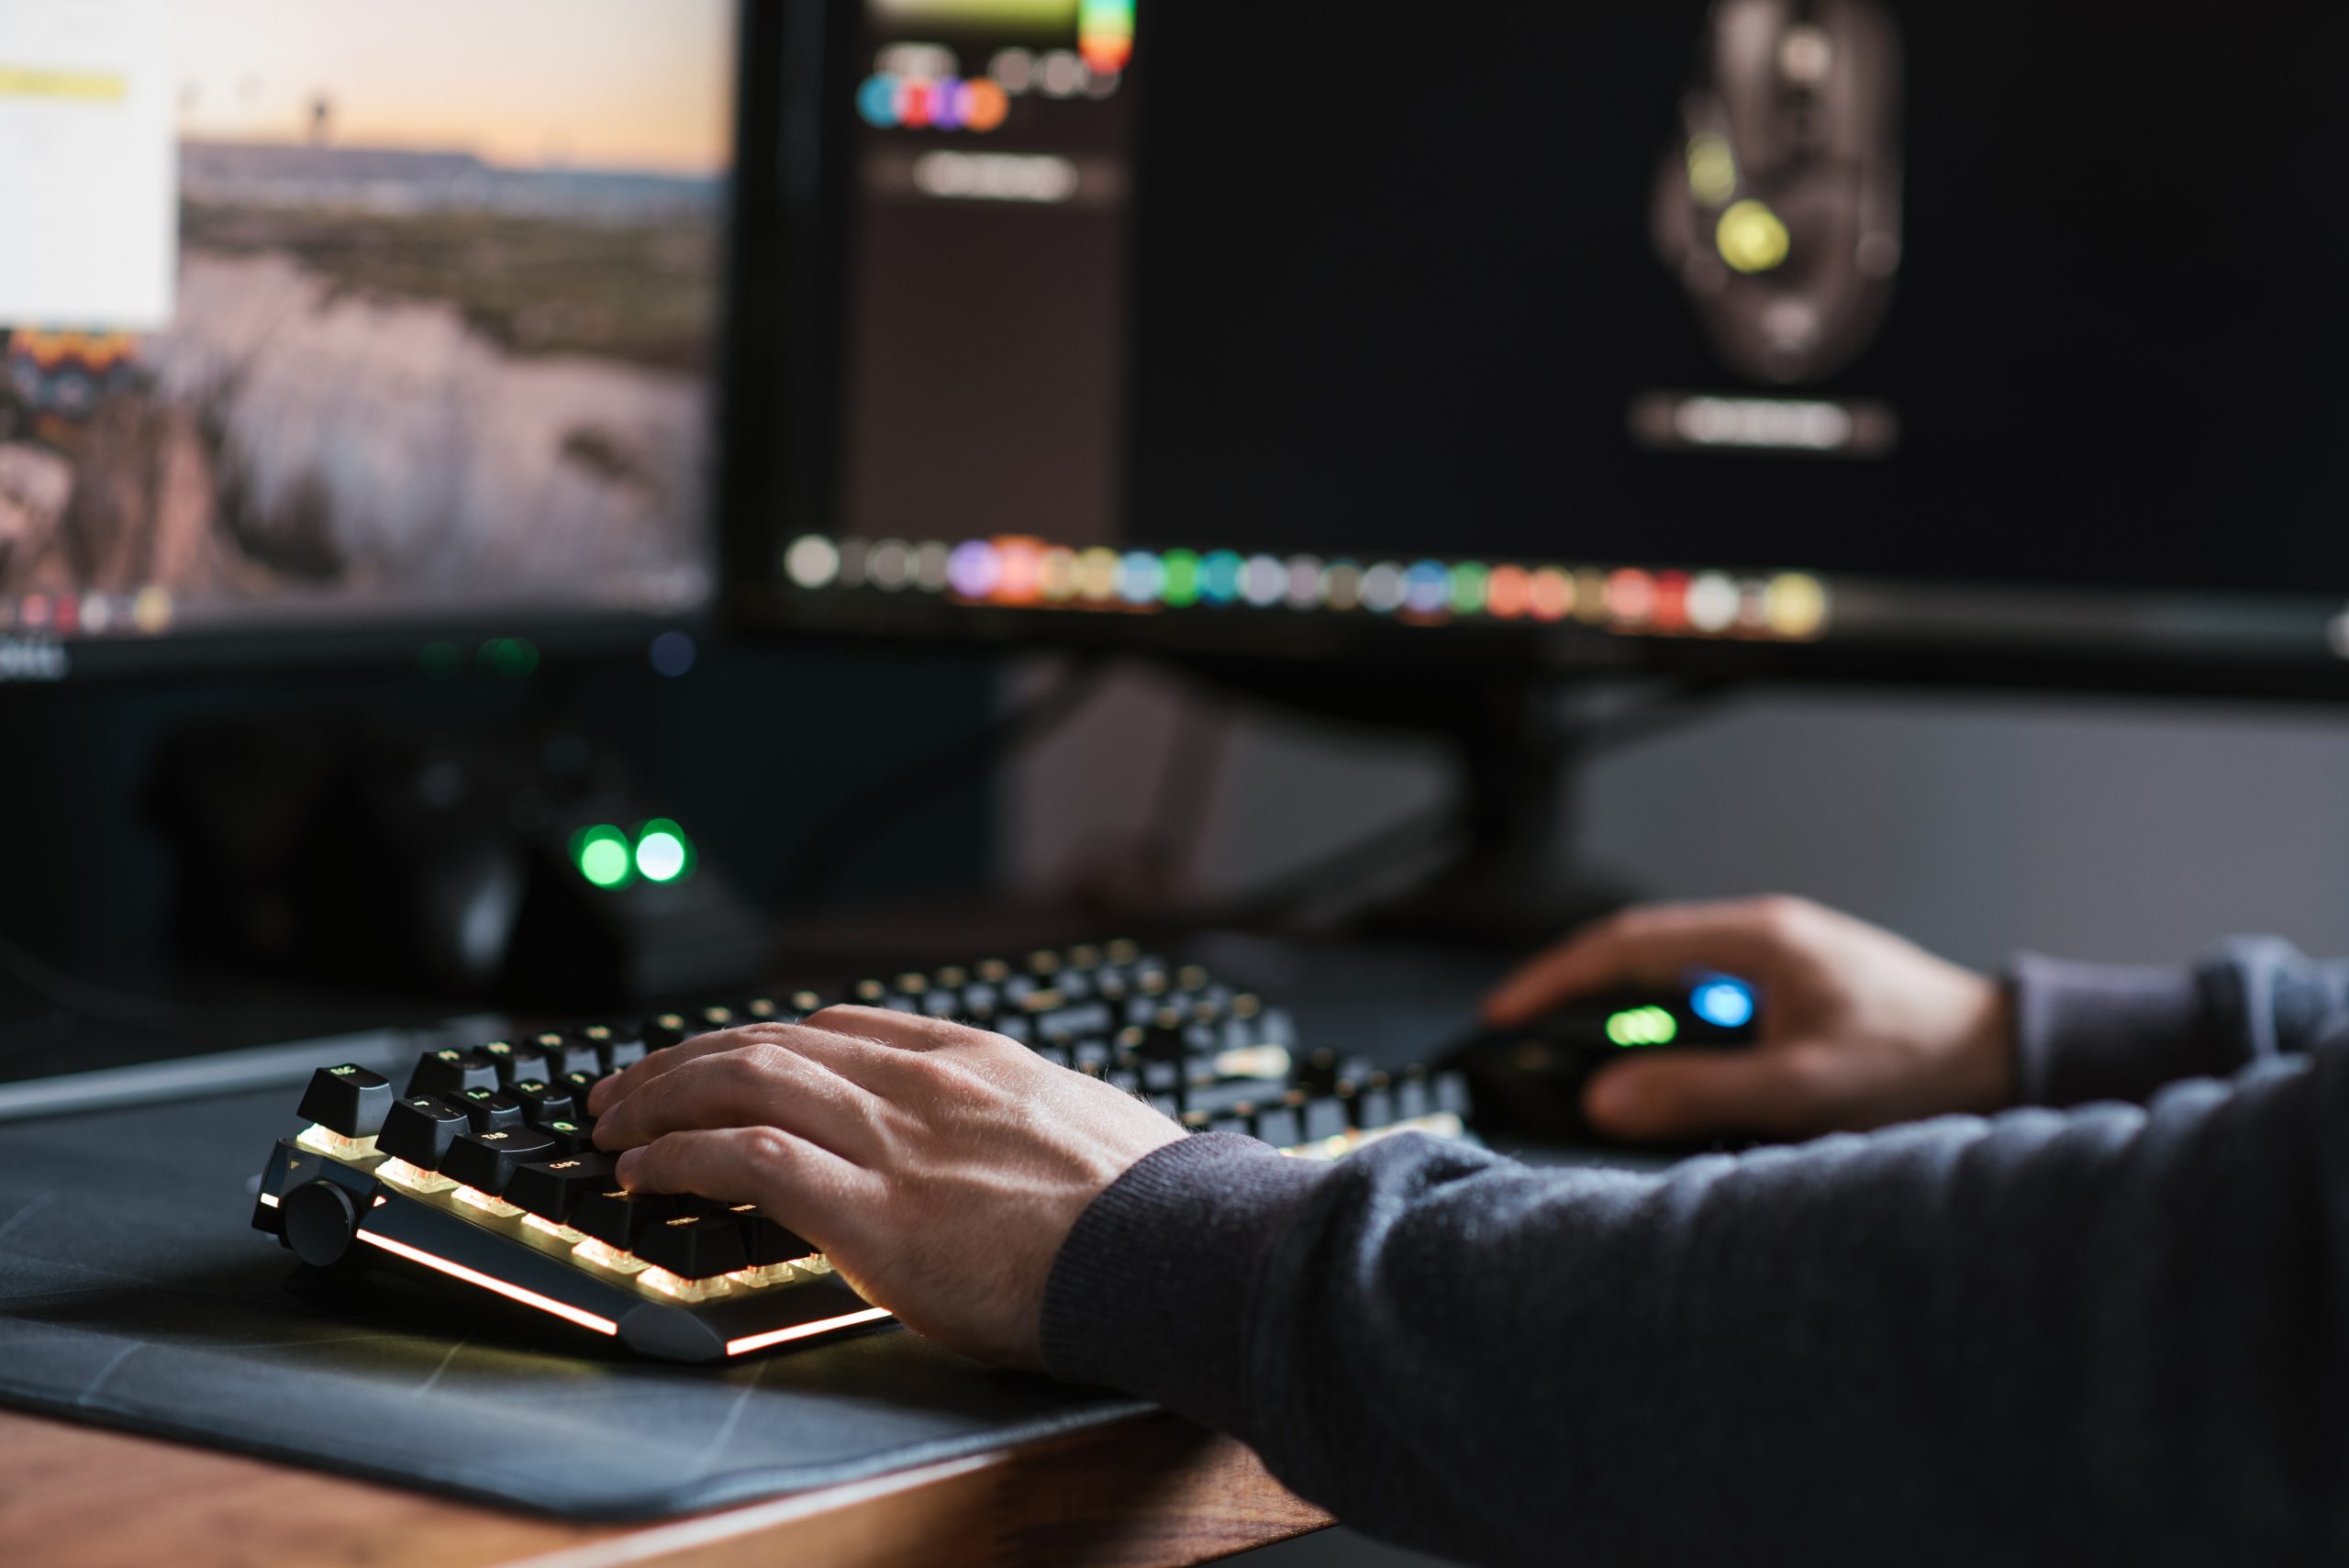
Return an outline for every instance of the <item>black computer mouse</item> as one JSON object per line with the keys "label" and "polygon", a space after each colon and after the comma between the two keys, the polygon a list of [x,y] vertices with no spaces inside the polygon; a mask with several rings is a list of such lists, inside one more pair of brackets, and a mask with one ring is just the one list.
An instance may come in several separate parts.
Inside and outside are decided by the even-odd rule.
{"label": "black computer mouse", "polygon": [[1443,1064],[1469,1077],[1480,1127],[1544,1141],[1588,1141],[1596,1136],[1581,1114],[1582,1093],[1590,1077],[1607,1063],[1634,1053],[1748,1049],[1757,1040],[1761,997],[1754,985],[1735,977],[1704,972],[1672,988],[1618,991],[1583,999],[1520,1027],[1480,1030],[1454,1046]]}

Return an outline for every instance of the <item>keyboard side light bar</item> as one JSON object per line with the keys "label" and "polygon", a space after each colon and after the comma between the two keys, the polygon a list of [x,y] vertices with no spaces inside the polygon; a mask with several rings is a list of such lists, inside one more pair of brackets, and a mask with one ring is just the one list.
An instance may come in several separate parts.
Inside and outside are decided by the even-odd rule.
{"label": "keyboard side light bar", "polygon": [[727,1356],[735,1356],[862,1324],[881,1321],[894,1315],[883,1308],[870,1308],[842,1316],[735,1340],[728,1342],[725,1348]]}
{"label": "keyboard side light bar", "polygon": [[397,1240],[362,1229],[360,1240],[410,1261],[606,1335],[617,1337],[619,1329],[615,1322],[473,1270]]}

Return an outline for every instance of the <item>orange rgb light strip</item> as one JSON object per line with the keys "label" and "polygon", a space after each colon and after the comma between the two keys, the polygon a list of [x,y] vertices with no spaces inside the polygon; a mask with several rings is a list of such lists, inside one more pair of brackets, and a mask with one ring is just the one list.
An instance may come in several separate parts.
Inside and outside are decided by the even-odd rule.
{"label": "orange rgb light strip", "polygon": [[740,1355],[856,1325],[884,1320],[894,1315],[885,1309],[870,1308],[860,1312],[733,1340],[726,1345],[726,1353],[729,1356]]}
{"label": "orange rgb light strip", "polygon": [[603,1334],[617,1336],[618,1329],[615,1322],[499,1280],[379,1234],[361,1231],[360,1239],[383,1250],[535,1308],[566,1319]]}

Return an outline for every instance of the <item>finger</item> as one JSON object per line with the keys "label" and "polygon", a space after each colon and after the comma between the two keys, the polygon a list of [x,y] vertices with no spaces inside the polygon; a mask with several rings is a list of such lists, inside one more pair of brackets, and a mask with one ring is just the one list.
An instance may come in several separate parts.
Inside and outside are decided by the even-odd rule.
{"label": "finger", "polygon": [[[810,1028],[804,1024],[760,1023],[734,1028],[697,1037],[652,1053],[621,1072],[599,1081],[590,1093],[587,1114],[601,1118],[614,1106],[656,1079],[698,1059],[760,1043],[791,1043],[793,1036]],[[867,1046],[880,1043],[867,1040]]]}
{"label": "finger", "polygon": [[691,1061],[651,1081],[597,1120],[596,1142],[607,1151],[644,1146],[671,1132],[758,1125],[773,1125],[855,1162],[881,1152],[876,1104],[872,1095],[820,1064],[776,1043],[755,1043]]}
{"label": "finger", "polygon": [[910,1051],[930,1051],[966,1044],[986,1036],[987,1032],[971,1025],[890,1009],[844,1005],[824,1009],[806,1019],[806,1028],[851,1038],[877,1041]]}
{"label": "finger", "polygon": [[1490,994],[1482,1009],[1487,1021],[1503,1026],[1522,1023],[1571,999],[1626,984],[1668,984],[1691,967],[1718,968],[1763,983],[1790,956],[1802,917],[1800,906],[1787,900],[1765,899],[1734,903],[1648,906],[1629,911],[1596,924],[1525,964]]}
{"label": "finger", "polygon": [[1733,1052],[1670,1052],[1613,1063],[1593,1078],[1584,1094],[1584,1114],[1595,1130],[1620,1140],[1647,1142],[1679,1140],[1726,1132],[1758,1132],[1788,1137],[1824,1130],[1836,1123],[1831,1063],[1798,1049]]}
{"label": "finger", "polygon": [[631,1191],[689,1194],[726,1203],[755,1202],[763,1215],[827,1251],[851,1243],[864,1232],[863,1216],[870,1211],[879,1195],[871,1175],[821,1148],[773,1127],[675,1131],[622,1156],[617,1171],[622,1185]]}

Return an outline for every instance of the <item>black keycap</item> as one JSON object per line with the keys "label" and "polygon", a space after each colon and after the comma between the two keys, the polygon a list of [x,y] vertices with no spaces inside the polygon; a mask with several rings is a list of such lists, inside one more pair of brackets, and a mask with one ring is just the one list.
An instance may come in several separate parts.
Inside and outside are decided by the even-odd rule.
{"label": "black keycap", "polygon": [[427,1171],[435,1171],[457,1137],[471,1130],[466,1110],[436,1095],[406,1096],[389,1107],[378,1140],[379,1151]]}
{"label": "black keycap", "polygon": [[406,1086],[406,1095],[455,1095],[474,1088],[495,1089],[501,1083],[495,1060],[478,1051],[461,1051],[451,1048],[428,1052],[421,1057]]}
{"label": "black keycap", "polygon": [[1081,1040],[1103,1039],[1114,1033],[1119,1025],[1109,1005],[1094,1001],[1063,1007],[1035,1016],[1034,1024],[1037,1039],[1057,1044],[1063,1044]]}
{"label": "black keycap", "polygon": [[748,1267],[742,1228],[737,1217],[726,1212],[712,1214],[682,1215],[664,1221],[643,1235],[633,1251],[647,1262],[689,1280],[707,1280]]}
{"label": "black keycap", "polygon": [[665,1013],[647,1019],[639,1034],[650,1050],[664,1049],[681,1042],[696,1031],[684,1015],[676,1013]]}
{"label": "black keycap", "polygon": [[558,1149],[564,1154],[594,1152],[594,1119],[575,1118],[554,1120],[540,1128],[554,1140]]}
{"label": "black keycap", "polygon": [[1207,1130],[1215,1133],[1226,1133],[1252,1138],[1253,1132],[1251,1118],[1236,1115],[1213,1118],[1208,1124]]}
{"label": "black keycap", "polygon": [[514,1095],[501,1089],[470,1089],[457,1096],[454,1101],[467,1113],[472,1130],[478,1132],[520,1129],[526,1123],[523,1103]]}
{"label": "black keycap", "polygon": [[578,1071],[565,1073],[559,1081],[559,1084],[572,1095],[575,1111],[583,1111],[596,1084],[601,1081],[601,1073],[591,1071]]}
{"label": "black keycap", "polygon": [[1437,1110],[1466,1118],[1473,1113],[1468,1081],[1462,1073],[1443,1073],[1436,1077],[1432,1085]]}
{"label": "black keycap", "polygon": [[365,1138],[378,1135],[395,1098],[389,1079],[356,1064],[317,1070],[307,1088],[296,1113],[303,1118],[348,1138]]}
{"label": "black keycap", "polygon": [[502,1040],[489,1043],[480,1049],[495,1063],[501,1084],[509,1085],[521,1081],[548,1079],[552,1070],[548,1053],[541,1043],[518,1044]]}
{"label": "black keycap", "polygon": [[540,1037],[553,1041],[545,1050],[549,1071],[543,1075],[549,1083],[558,1082],[573,1073],[584,1073],[592,1078],[601,1073],[600,1060],[594,1044],[573,1033]]}
{"label": "black keycap", "polygon": [[647,1041],[637,1034],[615,1034],[598,1043],[599,1063],[602,1072],[607,1074],[617,1073],[645,1059],[649,1052]]}
{"label": "black keycap", "polygon": [[740,1205],[729,1209],[741,1226],[748,1267],[768,1267],[795,1262],[818,1253],[818,1248],[759,1213],[755,1205]]}
{"label": "black keycap", "polygon": [[501,1194],[519,1165],[551,1159],[558,1152],[552,1138],[535,1129],[515,1128],[468,1133],[458,1138],[442,1160],[439,1173],[465,1186],[494,1195]]}
{"label": "black keycap", "polygon": [[676,1198],[665,1195],[632,1194],[614,1187],[585,1194],[579,1201],[570,1223],[583,1233],[624,1251],[632,1251],[643,1236],[681,1213]]}
{"label": "black keycap", "polygon": [[1396,1113],[1397,1120],[1415,1120],[1430,1116],[1433,1107],[1430,1086],[1423,1076],[1415,1072],[1401,1079],[1396,1087]]}
{"label": "black keycap", "polygon": [[577,1107],[569,1086],[556,1087],[540,1081],[530,1080],[515,1083],[509,1092],[521,1106],[525,1122],[530,1126],[544,1129],[553,1122],[572,1119]]}
{"label": "black keycap", "polygon": [[1351,1130],[1346,1105],[1341,1100],[1327,1097],[1318,1097],[1308,1101],[1303,1113],[1304,1140],[1313,1142],[1344,1136]]}
{"label": "black keycap", "polygon": [[1261,1110],[1256,1118],[1254,1135],[1264,1141],[1277,1149],[1293,1149],[1301,1146],[1306,1140],[1302,1134],[1298,1112],[1286,1106]]}
{"label": "black keycap", "polygon": [[1375,1131],[1392,1127],[1397,1120],[1394,1094],[1386,1084],[1375,1082],[1362,1086],[1354,1100],[1354,1118],[1356,1126],[1364,1131]]}
{"label": "black keycap", "polygon": [[589,1194],[613,1188],[617,1157],[597,1153],[578,1153],[521,1165],[515,1171],[501,1195],[505,1200],[526,1212],[560,1224],[568,1222],[582,1200]]}

